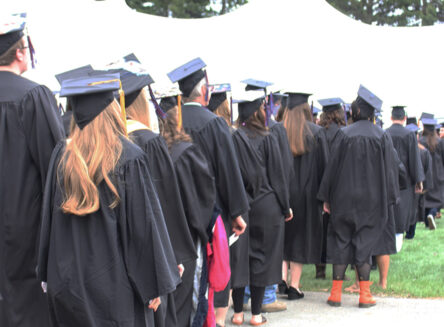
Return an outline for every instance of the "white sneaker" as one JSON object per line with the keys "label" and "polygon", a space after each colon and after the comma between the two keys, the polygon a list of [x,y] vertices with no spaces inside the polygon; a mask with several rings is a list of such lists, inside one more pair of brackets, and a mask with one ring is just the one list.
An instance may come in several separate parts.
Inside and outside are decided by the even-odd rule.
{"label": "white sneaker", "polygon": [[431,230],[435,230],[436,228],[436,224],[433,216],[431,215],[428,215],[427,217],[430,231]]}

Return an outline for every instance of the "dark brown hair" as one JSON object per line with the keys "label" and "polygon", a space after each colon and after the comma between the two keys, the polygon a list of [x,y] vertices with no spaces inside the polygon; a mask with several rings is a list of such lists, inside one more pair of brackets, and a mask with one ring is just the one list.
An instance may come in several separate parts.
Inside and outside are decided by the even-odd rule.
{"label": "dark brown hair", "polygon": [[307,119],[307,112],[311,117],[311,111],[308,103],[303,103],[285,111],[283,119],[283,124],[287,131],[287,135],[291,150],[294,156],[302,155],[309,151],[307,144],[308,139],[313,137],[312,133],[306,121],[312,121],[309,119]]}
{"label": "dark brown hair", "polygon": [[434,128],[424,127],[423,134],[424,137],[426,137],[426,141],[428,148],[429,151],[433,153],[435,152],[439,142],[439,138]]}
{"label": "dark brown hair", "polygon": [[179,131],[178,126],[178,119],[177,121],[178,109],[176,105],[173,109],[168,110],[166,118],[163,120],[159,118],[159,125],[161,134],[164,138],[167,144],[169,149],[175,144],[181,142],[192,142],[191,136],[184,131],[183,126]]}
{"label": "dark brown hair", "polygon": [[346,125],[344,116],[344,112],[343,109],[338,109],[338,110],[323,112],[320,117],[320,120],[319,125],[327,129],[332,123],[336,123],[339,126],[344,126]]}
{"label": "dark brown hair", "polygon": [[25,43],[23,38],[22,38],[15,43],[4,53],[0,56],[0,66],[9,66],[15,60],[16,56],[17,50],[22,49],[23,49]]}

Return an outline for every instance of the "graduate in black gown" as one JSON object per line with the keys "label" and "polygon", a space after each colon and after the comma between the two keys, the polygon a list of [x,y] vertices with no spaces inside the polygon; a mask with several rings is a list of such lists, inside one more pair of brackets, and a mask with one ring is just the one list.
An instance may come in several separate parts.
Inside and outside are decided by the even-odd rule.
{"label": "graduate in black gown", "polygon": [[323,231],[322,202],[317,199],[317,195],[328,156],[327,142],[322,128],[311,122],[311,110],[307,101],[310,94],[290,92],[288,102],[288,109],[284,114],[283,123],[287,131],[288,139],[293,156],[293,177],[290,183],[290,205],[294,210],[294,219],[285,226],[284,260],[290,263],[290,269],[291,277],[290,286],[286,292],[290,300],[302,299],[305,295],[299,290],[299,285],[303,264],[321,264]]}
{"label": "graduate in black gown", "polygon": [[416,219],[415,214],[415,189],[422,192],[422,183],[425,177],[420,157],[416,135],[403,126],[406,120],[405,106],[394,106],[392,110],[392,126],[385,131],[391,136],[394,147],[407,172],[408,186],[405,190],[400,191],[401,198],[399,203],[395,206],[394,210],[397,234],[402,234],[409,229]]}
{"label": "graduate in black gown", "polygon": [[[346,125],[347,118],[343,108],[344,108],[345,104],[343,100],[339,98],[331,98],[329,99],[319,100],[319,102],[322,106],[322,113],[320,117],[319,125],[323,128],[328,147],[328,152],[330,153],[339,130]],[[321,264],[316,264],[316,279],[325,279],[326,275],[326,261],[327,231],[329,218],[329,214],[324,212],[323,215],[323,234],[322,249]]]}
{"label": "graduate in black gown", "polygon": [[[229,128],[223,118],[217,116],[206,109],[210,96],[206,72],[202,69],[206,66],[201,59],[197,58],[172,71],[168,75],[172,82],[179,82],[179,87],[183,94],[184,105],[182,109],[183,128],[192,137],[193,141],[200,149],[208,160],[210,170],[215,179],[217,195],[216,203],[221,212],[228,233],[242,234],[247,226],[241,215],[248,211],[248,200],[243,185]],[[229,284],[224,292],[215,294],[216,322],[223,326],[228,308]]]}
{"label": "graduate in black gown", "polygon": [[[180,281],[177,265],[162,213],[149,170],[145,153],[127,139],[124,118],[113,93],[119,86],[119,74],[100,74],[93,77],[87,76],[67,81],[62,84],[61,96],[70,96],[76,125],[68,141],[59,143],[52,155],[45,189],[39,250],[38,273],[40,280],[46,283],[50,307],[52,326],[90,327],[115,326],[153,326],[153,312],[160,304],[160,296],[172,292]],[[88,169],[88,173],[81,167],[83,163]]]}
{"label": "graduate in black gown", "polygon": [[[276,137],[270,133],[265,125],[266,118],[264,96],[261,91],[250,91],[239,100],[238,108],[239,114],[238,126],[239,132],[247,137],[250,145],[237,142],[239,146],[239,157],[250,156],[239,160],[247,165],[246,170],[250,172],[244,178],[248,180],[252,190],[257,187],[260,178],[260,185],[258,193],[251,203],[251,208],[248,215],[249,220],[250,254],[249,258],[250,272],[251,305],[252,315],[251,324],[259,324],[266,321],[260,314],[265,287],[279,282],[282,273],[281,268],[284,232],[284,221],[292,219],[292,214],[289,204],[286,177],[282,167],[281,154]],[[243,303],[245,288],[233,288],[233,301],[235,314],[232,319],[233,323],[243,322]],[[259,167],[260,175],[256,173]]]}
{"label": "graduate in black gown", "polygon": [[426,219],[425,224],[432,230],[436,228],[436,225],[434,220],[439,208],[441,208],[444,204],[444,140],[439,138],[435,130],[437,121],[432,114],[423,113],[421,118],[424,128],[419,141],[426,149],[428,149],[432,157],[433,177],[433,187],[430,187],[425,194],[425,203],[424,203]]}
{"label": "graduate in black gown", "polygon": [[161,133],[165,139],[174,167],[185,213],[194,244],[199,255],[194,275],[195,287],[193,296],[193,286],[190,293],[187,293],[187,305],[193,306],[193,317],[191,327],[201,327],[206,317],[208,306],[205,294],[207,289],[206,248],[209,238],[209,231],[211,227],[213,211],[216,200],[216,189],[213,176],[211,174],[206,158],[197,146],[193,144],[190,136],[184,131],[180,118],[180,91],[173,89],[162,97],[160,104],[166,115],[166,119],[161,119]]}
{"label": "graduate in black gown", "polygon": [[367,307],[375,305],[375,300],[371,297],[369,280],[372,254],[389,217],[389,206],[395,204],[399,193],[398,184],[392,182],[398,177],[395,167],[393,144],[389,135],[373,123],[375,110],[381,107],[382,101],[361,85],[355,103],[357,107],[357,114],[352,125],[342,129],[337,136],[323,177],[318,196],[324,203],[324,211],[330,213],[330,221],[328,229],[327,248],[327,262],[333,263],[333,284],[328,303],[334,306],[339,306],[341,302],[342,285],[347,264],[355,264],[358,270],[360,285],[359,307]]}
{"label": "graduate in black gown", "polygon": [[21,76],[28,68],[31,45],[25,34],[25,22],[21,15],[13,15],[10,20],[0,22],[0,176],[0,247],[0,327],[29,327],[49,325],[49,315],[46,297],[43,293],[35,272],[37,261],[36,245],[41,218],[41,204],[46,176],[51,155],[56,143],[64,137],[63,128],[56,101],[52,93],[47,87],[40,85]]}
{"label": "graduate in black gown", "polygon": [[[433,179],[432,158],[429,151],[420,143],[418,144],[421,161],[424,172],[425,178],[423,184],[423,191],[415,194],[415,219],[413,223],[409,228],[405,235],[405,239],[413,239],[415,235],[416,227],[416,223],[419,221],[424,221],[426,220],[424,204],[424,200],[425,194],[429,188],[433,188]],[[418,133],[419,129],[417,125],[417,121],[415,117],[407,118],[407,123],[406,128],[415,134],[418,143]]]}
{"label": "graduate in black gown", "polygon": [[[120,74],[125,97],[125,101],[127,120],[127,130],[129,138],[147,154],[148,165],[161,206],[170,238],[173,242],[173,248],[180,271],[184,270],[181,283],[174,293],[163,299],[160,309],[155,316],[157,327],[189,326],[191,311],[191,303],[190,298],[193,287],[193,279],[197,255],[187,222],[181,200],[173,165],[165,141],[161,135],[152,131],[149,114],[148,94],[146,87],[155,82],[132,53],[124,58],[129,58],[122,64],[116,63],[111,70]],[[126,68],[115,68],[119,65]]]}
{"label": "graduate in black gown", "polygon": [[[78,77],[83,75],[94,70],[91,65],[86,65],[81,67],[80,67],[55,75],[56,78],[60,85],[61,85],[64,80]],[[62,117],[63,126],[65,131],[65,136],[68,138],[71,131],[72,123],[73,125],[72,119],[73,115],[69,98],[66,101],[66,109]]]}

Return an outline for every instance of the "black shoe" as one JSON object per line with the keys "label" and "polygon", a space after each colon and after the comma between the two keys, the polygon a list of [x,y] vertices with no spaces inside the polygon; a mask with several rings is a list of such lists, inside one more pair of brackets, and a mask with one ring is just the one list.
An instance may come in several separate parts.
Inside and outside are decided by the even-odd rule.
{"label": "black shoe", "polygon": [[279,294],[288,294],[288,288],[287,284],[283,279],[280,284],[279,282],[278,289]]}
{"label": "black shoe", "polygon": [[292,287],[291,286],[288,290],[288,300],[296,300],[304,298],[304,293],[303,293]]}

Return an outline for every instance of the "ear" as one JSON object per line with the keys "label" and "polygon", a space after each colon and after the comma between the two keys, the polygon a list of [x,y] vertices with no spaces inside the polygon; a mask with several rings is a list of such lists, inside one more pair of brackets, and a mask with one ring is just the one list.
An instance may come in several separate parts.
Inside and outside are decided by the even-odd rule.
{"label": "ear", "polygon": [[26,55],[22,49],[17,49],[16,52],[16,60],[19,60],[17,61],[21,62],[25,59],[25,55]]}

